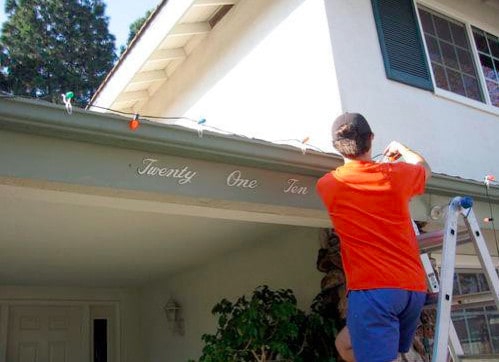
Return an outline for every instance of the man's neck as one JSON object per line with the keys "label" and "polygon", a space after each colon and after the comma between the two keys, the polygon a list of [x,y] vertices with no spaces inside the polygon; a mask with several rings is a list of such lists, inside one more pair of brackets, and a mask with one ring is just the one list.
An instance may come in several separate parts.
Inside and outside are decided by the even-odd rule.
{"label": "man's neck", "polygon": [[359,161],[368,162],[372,162],[371,152],[369,151],[353,159],[345,157],[343,157],[344,159],[344,163],[346,164],[352,162]]}

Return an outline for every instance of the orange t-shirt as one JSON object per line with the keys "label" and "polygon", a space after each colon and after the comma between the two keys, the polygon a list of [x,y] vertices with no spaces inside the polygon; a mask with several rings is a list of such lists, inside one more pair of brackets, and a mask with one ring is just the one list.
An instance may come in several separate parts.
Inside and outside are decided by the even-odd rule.
{"label": "orange t-shirt", "polygon": [[391,288],[419,291],[427,291],[425,273],[419,257],[419,248],[410,217],[409,202],[412,196],[423,193],[425,184],[425,170],[423,166],[404,163],[381,163],[354,161],[342,166],[322,177],[317,184],[317,190],[326,206],[340,240],[342,259],[347,281],[347,290]]}

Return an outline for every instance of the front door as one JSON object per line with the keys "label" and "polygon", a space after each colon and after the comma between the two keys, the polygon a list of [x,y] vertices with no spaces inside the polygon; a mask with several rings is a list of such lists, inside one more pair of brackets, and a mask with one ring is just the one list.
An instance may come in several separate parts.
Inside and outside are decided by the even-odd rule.
{"label": "front door", "polygon": [[83,318],[83,309],[79,306],[26,306],[11,306],[9,313],[9,328],[7,348],[7,361],[12,362],[79,362],[84,361],[84,350],[82,341],[89,336],[83,336],[82,322]]}

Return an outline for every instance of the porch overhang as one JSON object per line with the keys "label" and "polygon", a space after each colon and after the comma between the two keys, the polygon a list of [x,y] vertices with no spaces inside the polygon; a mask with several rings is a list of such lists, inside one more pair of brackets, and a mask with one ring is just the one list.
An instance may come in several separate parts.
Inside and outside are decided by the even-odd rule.
{"label": "porch overhang", "polygon": [[[3,281],[12,284],[62,285],[66,284],[119,286],[138,285],[155,278],[177,272],[213,256],[218,255],[303,228],[330,227],[328,216],[315,192],[315,181],[322,175],[343,163],[338,155],[308,151],[304,154],[297,148],[241,137],[204,132],[200,139],[197,130],[144,121],[136,131],[129,130],[128,118],[76,109],[70,116],[62,106],[15,98],[2,98],[0,102],[0,200],[3,206],[0,217],[0,241],[3,250],[0,256],[0,272]],[[435,174],[428,186],[426,195],[413,201],[412,210],[417,220],[427,220],[432,203],[444,201],[455,195],[471,195],[479,202],[486,201],[483,183]],[[499,189],[492,186],[489,191],[490,201],[495,204],[499,203]]]}
{"label": "porch overhang", "polygon": [[[128,127],[128,118],[115,115],[76,109],[70,117],[62,107],[53,104],[18,98],[5,98],[0,100],[1,107],[0,116],[0,129],[112,146],[152,152],[156,152],[202,160],[235,164],[245,166],[299,174],[315,177],[319,177],[342,164],[342,159],[339,155],[318,152],[311,150],[303,153],[295,147],[232,135],[226,135],[205,130],[200,138],[196,130],[179,126],[162,124],[142,119],[140,129],[132,133]],[[499,187],[492,185],[486,198],[483,182],[447,175],[434,173],[426,188],[427,192],[443,196],[468,195],[480,201],[489,201],[499,204]]]}

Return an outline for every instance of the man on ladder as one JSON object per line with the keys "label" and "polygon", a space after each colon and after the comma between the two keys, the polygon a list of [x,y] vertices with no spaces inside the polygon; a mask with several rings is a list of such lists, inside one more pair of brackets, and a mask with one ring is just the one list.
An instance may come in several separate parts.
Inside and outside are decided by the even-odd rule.
{"label": "man on ladder", "polygon": [[409,214],[409,201],[414,195],[422,194],[426,183],[432,172],[422,156],[397,142],[392,142],[384,151],[385,156],[395,159],[403,157],[406,162],[390,163],[375,163],[372,158],[371,144],[374,136],[368,123],[362,115],[354,113],[345,113],[334,120],[332,132],[333,145],[344,158],[346,164],[327,174],[318,181],[317,190],[325,205],[341,241],[341,252],[346,278],[348,294],[347,330],[339,334],[348,344],[350,339],[354,351],[343,350],[345,360],[361,362],[389,362],[395,360],[399,352],[405,353],[409,350],[426,296],[426,274],[420,261],[418,245]]}

